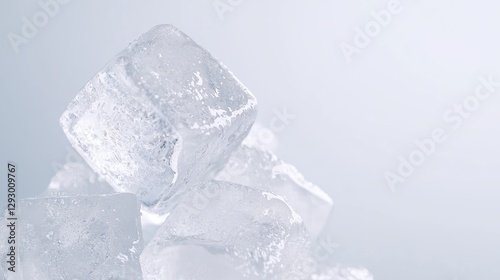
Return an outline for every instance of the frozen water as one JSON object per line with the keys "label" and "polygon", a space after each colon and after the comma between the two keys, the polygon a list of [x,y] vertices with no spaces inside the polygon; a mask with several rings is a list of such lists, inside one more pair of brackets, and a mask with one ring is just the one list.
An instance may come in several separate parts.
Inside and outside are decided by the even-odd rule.
{"label": "frozen water", "polygon": [[[171,245],[158,252],[153,261],[153,265],[157,266],[158,270],[152,270],[149,275],[145,269],[145,279],[180,280],[237,280],[241,279],[250,280],[259,280],[265,278],[260,278],[254,275],[243,276],[243,273],[237,268],[242,264],[228,254],[212,252],[202,245],[182,245]],[[151,262],[151,258],[141,257],[144,259],[150,259],[147,261]]]}
{"label": "frozen water", "polygon": [[338,266],[323,269],[323,270],[312,276],[311,280],[374,280],[373,276],[366,268],[358,266],[348,266],[336,265]]}
{"label": "frozen water", "polygon": [[[146,247],[141,257],[141,262],[146,279],[290,279],[295,275],[301,275],[302,264],[309,254],[309,237],[300,218],[281,197],[268,192],[226,182],[212,181],[195,186],[188,192],[170,214],[151,242]],[[228,274],[218,275],[217,272],[228,267],[233,268],[228,270]]]}
{"label": "frozen water", "polygon": [[282,161],[274,154],[270,151],[265,149],[262,145],[255,145],[253,141],[246,139],[242,145],[233,153],[225,167],[216,177],[216,179],[249,186],[274,193],[283,196],[292,207],[301,217],[312,238],[317,237],[327,222],[329,216],[333,206],[333,202],[329,195],[312,183],[307,181],[301,173],[293,166]]}
{"label": "frozen water", "polygon": [[164,215],[173,207],[185,188],[212,176],[221,169],[230,154],[246,136],[255,118],[256,112],[256,101],[252,94],[214,57],[179,30],[169,25],[159,25],[143,35],[117,56],[82,89],[61,117],[61,125],[71,143],[97,173],[101,174],[116,191],[136,193],[141,201],[153,212]]}
{"label": "frozen water", "polygon": [[17,237],[21,271],[24,279],[50,280],[61,279],[142,279],[139,256],[143,248],[143,244],[140,227],[140,206],[135,195],[131,194],[114,194],[108,195],[26,199],[20,202],[18,208],[19,213],[18,220],[19,231]]}
{"label": "frozen water", "polygon": [[[108,194],[114,193],[113,188],[98,176],[84,161],[80,162],[70,162],[65,164],[56,174],[52,179],[48,188],[40,197],[57,197],[66,196],[85,195]],[[161,225],[165,219],[165,216],[158,215],[150,212],[145,209],[141,209],[141,225],[144,244],[147,244],[157,230]]]}
{"label": "frozen water", "polygon": [[141,221],[142,231],[144,242],[146,246],[152,238],[156,232],[161,226],[165,220],[168,215],[168,214],[163,215],[159,215],[151,212],[146,209],[145,210],[143,206],[143,209],[141,209]]}
{"label": "frozen water", "polygon": [[65,164],[56,174],[52,179],[46,191],[42,196],[52,197],[53,196],[67,196],[83,194],[92,195],[114,193],[114,190],[97,174],[84,162],[70,162]]}

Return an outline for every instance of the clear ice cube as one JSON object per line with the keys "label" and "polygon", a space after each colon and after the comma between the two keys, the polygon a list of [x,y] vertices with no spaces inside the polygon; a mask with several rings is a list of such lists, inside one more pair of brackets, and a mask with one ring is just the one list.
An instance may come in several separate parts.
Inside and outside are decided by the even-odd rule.
{"label": "clear ice cube", "polygon": [[25,199],[18,204],[18,223],[17,247],[21,272],[24,279],[38,279],[42,280],[65,279],[143,279],[139,259],[143,244],[140,227],[140,205],[135,195],[131,194],[113,194],[109,195],[64,197]]}
{"label": "clear ice cube", "polygon": [[331,211],[333,207],[333,202],[329,195],[316,185],[306,180],[302,174],[293,166],[282,161],[274,154],[260,145],[255,145],[253,142],[246,139],[242,145],[232,154],[228,162],[223,170],[217,174],[216,179],[249,186],[262,190],[272,192],[284,197],[291,206],[301,217],[312,238],[318,237],[328,220]]}
{"label": "clear ice cube", "polygon": [[256,116],[256,99],[229,71],[208,52],[179,30],[169,25],[159,25],[144,34],[116,57],[101,71],[90,80],[71,103],[61,118],[61,125],[70,142],[95,171],[104,177],[117,192],[134,192],[149,210],[158,214],[165,214],[173,207],[185,188],[212,176],[221,169],[230,154],[246,136]]}
{"label": "clear ice cube", "polygon": [[[309,258],[309,237],[301,219],[280,196],[267,192],[227,182],[211,181],[196,186],[189,191],[169,215],[141,256],[141,262],[146,279],[280,279],[291,279],[296,275],[301,275],[304,259]],[[217,278],[214,273],[231,266],[225,278]],[[200,274],[207,277],[197,278]]]}

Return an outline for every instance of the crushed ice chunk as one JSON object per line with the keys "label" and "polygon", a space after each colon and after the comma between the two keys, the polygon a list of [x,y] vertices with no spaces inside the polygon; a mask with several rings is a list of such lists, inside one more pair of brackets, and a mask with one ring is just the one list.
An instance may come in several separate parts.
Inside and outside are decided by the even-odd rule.
{"label": "crushed ice chunk", "polygon": [[103,177],[116,191],[135,193],[144,205],[157,214],[166,214],[187,187],[210,177],[222,168],[229,155],[247,135],[256,116],[256,99],[229,71],[208,52],[179,30],[169,25],[159,25],[143,35],[117,56],[82,89],[61,117],[61,125],[70,142],[94,170]]}
{"label": "crushed ice chunk", "polygon": [[[259,190],[227,182],[211,181],[196,186],[187,193],[165,221],[152,240],[146,247],[141,257],[141,262],[146,279],[290,279],[296,275],[300,275],[304,259],[309,257],[309,236],[299,217],[281,197]],[[224,268],[229,275],[221,278],[211,278],[206,275],[214,276]],[[201,278],[197,275],[207,276]]]}
{"label": "crushed ice chunk", "polygon": [[139,255],[143,248],[139,212],[140,206],[135,195],[131,194],[112,194],[110,195],[62,197],[26,199],[19,202],[18,211],[18,224],[17,247],[21,272],[24,279],[39,279],[43,280],[62,279],[143,279],[139,259]]}
{"label": "crushed ice chunk", "polygon": [[249,186],[262,190],[271,192],[282,196],[301,217],[312,238],[318,237],[326,224],[333,206],[333,202],[329,195],[317,186],[306,180],[302,174],[293,166],[278,159],[276,155],[262,146],[251,146],[251,142],[245,140],[243,144],[232,154],[228,162],[223,170],[217,174],[216,179]]}

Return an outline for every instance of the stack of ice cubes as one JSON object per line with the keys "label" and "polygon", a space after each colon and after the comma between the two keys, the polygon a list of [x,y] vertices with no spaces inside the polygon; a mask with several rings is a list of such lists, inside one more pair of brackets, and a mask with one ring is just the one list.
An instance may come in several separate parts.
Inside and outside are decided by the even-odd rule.
{"label": "stack of ice cubes", "polygon": [[[24,279],[231,279],[320,279],[356,279],[331,272],[325,273],[311,268],[315,260],[311,248],[327,221],[333,206],[332,199],[317,186],[309,182],[291,165],[285,163],[265,147],[252,143],[255,135],[247,137],[256,119],[256,99],[228,69],[186,35],[171,25],[160,25],[141,36],[113,59],[84,86],[61,117],[61,125],[70,142],[85,161],[65,165],[54,177],[47,191],[40,197],[21,201],[19,221],[20,272]],[[356,280],[372,280],[366,277]]]}

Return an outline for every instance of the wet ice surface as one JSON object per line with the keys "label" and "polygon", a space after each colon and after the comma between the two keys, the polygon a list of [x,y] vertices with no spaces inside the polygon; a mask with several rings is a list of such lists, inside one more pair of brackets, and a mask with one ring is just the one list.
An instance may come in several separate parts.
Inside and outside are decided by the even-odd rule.
{"label": "wet ice surface", "polygon": [[119,192],[131,192],[137,194],[141,202],[153,212],[164,214],[174,205],[178,195],[188,186],[206,179],[221,168],[229,155],[247,134],[255,118],[256,101],[252,94],[216,59],[179,30],[169,25],[161,25],[155,27],[138,39],[111,61],[104,69],[91,79],[71,103],[61,118],[61,124],[70,142],[95,171],[102,176]]}
{"label": "wet ice surface", "polygon": [[282,161],[274,154],[263,146],[255,144],[254,140],[250,139],[250,141],[245,141],[231,156],[224,169],[217,175],[217,179],[236,183],[275,193],[283,196],[292,207],[302,218],[310,234],[313,238],[317,237],[326,224],[333,206],[333,202],[329,195],[312,183],[306,180],[302,174],[293,166]]}
{"label": "wet ice surface", "polygon": [[139,256],[143,248],[143,244],[140,226],[139,204],[134,194],[115,194],[111,195],[26,199],[18,204],[19,211],[18,220],[17,247],[23,279],[38,279],[42,280],[69,279],[142,279]]}
{"label": "wet ice surface", "polygon": [[[141,261],[146,279],[290,279],[302,273],[301,269],[305,259],[309,258],[309,238],[300,218],[281,197],[267,192],[227,182],[213,181],[196,186],[189,192],[171,213],[141,256]],[[227,274],[216,277],[224,267],[231,267]],[[191,257],[191,252],[201,252],[195,257]],[[213,271],[215,267],[221,268]]]}

